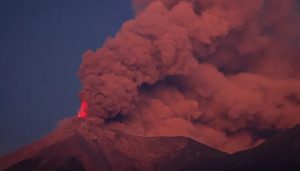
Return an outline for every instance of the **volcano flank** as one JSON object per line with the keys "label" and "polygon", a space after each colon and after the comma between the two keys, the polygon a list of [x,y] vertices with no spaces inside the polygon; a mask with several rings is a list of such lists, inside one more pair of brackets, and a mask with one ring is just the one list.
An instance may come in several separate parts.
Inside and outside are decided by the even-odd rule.
{"label": "volcano flank", "polygon": [[116,130],[110,129],[101,124],[101,120],[96,118],[90,118],[86,120],[76,118],[74,119],[66,120],[54,131],[44,138],[13,153],[7,155],[0,158],[0,170],[7,171],[38,171],[42,170],[49,171],[116,171],[124,170],[133,171],[135,170],[148,171],[170,170],[175,171],[179,170],[230,171],[240,170],[251,171],[261,171],[265,170],[280,171],[286,170],[295,171],[300,169],[300,125],[275,136],[266,142],[255,148],[230,155],[184,137],[140,137],[127,134]]}

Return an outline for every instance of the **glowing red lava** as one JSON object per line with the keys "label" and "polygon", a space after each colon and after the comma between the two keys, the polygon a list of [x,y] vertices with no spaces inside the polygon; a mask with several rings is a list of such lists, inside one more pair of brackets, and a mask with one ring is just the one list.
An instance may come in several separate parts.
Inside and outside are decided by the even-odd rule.
{"label": "glowing red lava", "polygon": [[80,110],[78,112],[77,117],[82,118],[88,117],[87,116],[88,106],[86,102],[87,101],[82,100],[81,103]]}

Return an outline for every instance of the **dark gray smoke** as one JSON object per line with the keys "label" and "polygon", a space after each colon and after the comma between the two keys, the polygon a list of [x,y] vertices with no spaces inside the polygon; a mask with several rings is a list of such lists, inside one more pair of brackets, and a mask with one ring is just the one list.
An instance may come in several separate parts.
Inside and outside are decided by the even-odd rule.
{"label": "dark gray smoke", "polygon": [[[94,116],[110,121],[109,125],[138,135],[149,136],[157,135],[174,136],[180,135],[189,137],[225,151],[231,152],[251,147],[261,142],[268,134],[264,133],[288,128],[300,122],[300,29],[299,6],[297,0],[230,0],[134,0],[135,18],[124,23],[121,29],[113,38],[109,38],[103,46],[95,51],[89,51],[84,54],[79,74],[83,86],[80,97],[85,100],[89,107],[89,116]],[[120,122],[110,122],[117,121],[122,118]]]}

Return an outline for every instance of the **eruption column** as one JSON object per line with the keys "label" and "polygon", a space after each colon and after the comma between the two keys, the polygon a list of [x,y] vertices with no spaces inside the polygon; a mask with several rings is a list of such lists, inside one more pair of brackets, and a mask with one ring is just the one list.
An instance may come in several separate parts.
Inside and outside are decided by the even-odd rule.
{"label": "eruption column", "polygon": [[79,75],[82,85],[80,96],[83,101],[78,117],[92,116],[111,121],[107,126],[141,136],[185,136],[227,152],[233,152],[252,147],[269,137],[265,132],[275,132],[289,128],[300,122],[300,53],[299,49],[300,41],[300,19],[299,0],[229,0],[133,0],[136,16],[132,19],[125,22],[115,36],[107,39],[103,46],[93,51],[89,50],[83,54],[83,60],[80,67]]}

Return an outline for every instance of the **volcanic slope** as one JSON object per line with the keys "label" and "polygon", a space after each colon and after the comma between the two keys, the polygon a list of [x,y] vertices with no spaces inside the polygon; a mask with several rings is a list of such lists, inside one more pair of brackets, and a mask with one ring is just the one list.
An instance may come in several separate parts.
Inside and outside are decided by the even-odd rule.
{"label": "volcanic slope", "polygon": [[65,121],[53,132],[44,138],[13,153],[7,155],[0,158],[0,170],[9,171],[41,171],[72,171],[113,171],[126,170],[130,171],[139,170],[180,170],[197,163],[197,167],[204,167],[212,164],[212,162],[228,156],[228,154],[219,151],[185,137],[142,137],[130,135],[119,131],[107,128],[100,119],[94,118],[82,119],[76,118]]}
{"label": "volcanic slope", "polygon": [[300,124],[292,128],[282,132],[269,139],[265,142],[258,146],[248,150],[238,152],[224,158],[218,161],[214,161],[214,165],[206,165],[203,169],[203,165],[199,165],[195,164],[183,169],[184,170],[197,171],[195,170],[210,171],[208,170],[215,171],[300,171]]}

